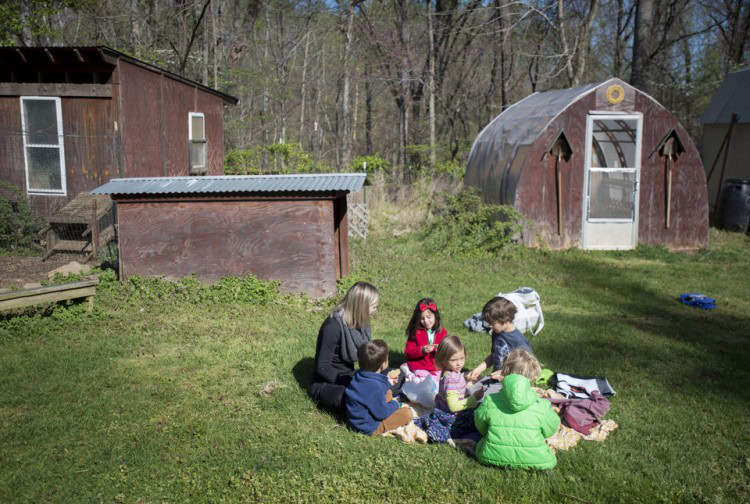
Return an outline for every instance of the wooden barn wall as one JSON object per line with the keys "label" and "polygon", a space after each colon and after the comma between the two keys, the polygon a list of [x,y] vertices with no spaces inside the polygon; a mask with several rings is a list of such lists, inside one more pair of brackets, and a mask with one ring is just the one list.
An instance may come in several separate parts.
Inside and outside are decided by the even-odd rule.
{"label": "wooden barn wall", "polygon": [[195,111],[195,88],[186,86],[180,82],[164,77],[162,84],[164,92],[163,96],[164,104],[164,117],[166,126],[164,130],[165,137],[166,167],[165,176],[184,176],[189,175],[189,138],[188,113]]}
{"label": "wooden barn wall", "polygon": [[99,98],[62,98],[61,103],[65,140],[64,144],[68,195],[70,200],[81,192],[88,191],[103,184],[117,175],[114,154],[114,119],[112,113],[112,100]]}
{"label": "wooden barn wall", "polygon": [[[33,213],[46,218],[53,214],[78,194],[100,186],[114,176],[113,168],[115,162],[114,155],[115,150],[112,103],[112,98],[61,97],[61,108],[63,126],[65,159],[66,195],[28,195],[28,201]],[[26,191],[26,181],[21,118],[20,97],[0,97],[0,180],[8,181]]]}
{"label": "wooden barn wall", "polygon": [[[689,133],[683,128],[672,114],[644,95],[639,94],[636,99],[636,106],[644,115],[642,162],[641,169],[639,232],[639,243],[652,244],[663,244],[676,249],[691,249],[708,246],[708,201],[706,181],[701,158]],[[651,154],[671,128],[675,129],[686,150],[680,157],[672,171],[672,190],[670,227],[666,229],[666,164],[664,159],[656,153]]]}
{"label": "wooden barn wall", "polygon": [[25,190],[25,173],[23,151],[22,123],[19,97],[1,96],[0,101],[0,180],[12,183]]}
{"label": "wooden barn wall", "polygon": [[124,172],[126,177],[160,176],[189,176],[189,112],[199,112],[204,114],[206,135],[208,143],[208,175],[223,175],[223,100],[219,97],[163,75],[120,60],[122,96],[121,100],[123,129],[122,134]]}
{"label": "wooden barn wall", "polygon": [[[583,195],[583,175],[585,156],[586,116],[596,102],[593,92],[573,104],[552,122],[529,149],[524,161],[523,171],[518,185],[516,206],[533,224],[533,229],[524,235],[526,242],[531,245],[538,244],[537,239],[551,248],[581,247],[581,226]],[[562,225],[560,235],[557,234],[557,194],[555,160],[550,156],[545,154],[547,150],[556,139],[562,128],[574,153],[568,162],[561,160]]]}
{"label": "wooden barn wall", "polygon": [[[197,87],[195,91],[196,103],[193,111],[203,113],[205,118],[205,130],[207,142],[207,175],[224,175],[224,142],[223,119],[224,103],[221,97],[199,90]],[[185,123],[187,125],[187,115],[186,113]]]}
{"label": "wooden barn wall", "polygon": [[151,202],[118,202],[120,261],[123,275],[162,276],[177,279],[193,273],[202,281],[213,282],[224,276],[245,276],[250,273],[260,278],[280,280],[282,292],[305,292],[314,297],[330,296],[336,293],[337,261],[333,200],[261,201],[227,201]]}
{"label": "wooden barn wall", "polygon": [[[602,97],[601,89],[584,97],[570,106],[548,126],[528,152],[517,192],[516,207],[534,223],[534,230],[525,237],[528,244],[536,244],[538,238],[550,248],[564,248],[581,245],[585,151],[586,120],[589,110],[631,112],[641,112],[644,117],[643,124],[639,211],[638,244],[662,244],[674,249],[692,249],[706,246],[708,238],[708,223],[706,183],[700,158],[691,138],[673,115],[647,97],[625,85],[626,99],[619,105],[610,105]],[[670,229],[665,227],[665,160],[656,154],[648,157],[672,127],[676,130],[687,151],[681,156],[673,173]],[[554,159],[543,155],[555,139],[562,128],[574,152],[569,162],[561,161],[563,223],[561,236],[557,234],[557,209]]]}
{"label": "wooden barn wall", "polygon": [[120,60],[118,66],[119,72],[122,163],[122,177],[144,177],[163,176],[161,131],[162,127],[160,108],[161,95],[160,86],[161,75]]}

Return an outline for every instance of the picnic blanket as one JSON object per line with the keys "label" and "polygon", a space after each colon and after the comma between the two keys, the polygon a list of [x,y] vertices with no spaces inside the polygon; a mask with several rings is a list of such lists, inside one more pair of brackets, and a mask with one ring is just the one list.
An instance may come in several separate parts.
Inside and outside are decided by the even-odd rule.
{"label": "picnic blanket", "polygon": [[[592,429],[587,436],[561,423],[556,433],[545,441],[554,452],[572,449],[582,441],[592,441],[601,442],[605,441],[610,433],[620,427],[613,419],[602,419],[600,424]],[[384,433],[382,437],[392,437],[408,444],[419,443],[428,443],[428,434],[413,422],[407,425]],[[476,441],[471,439],[449,439],[445,443],[474,457]],[[416,403],[407,402],[403,404],[412,410],[414,420],[430,413],[431,409]],[[564,399],[564,396],[551,389],[543,389],[536,387],[531,387],[542,398]],[[559,415],[559,408],[553,408]]]}
{"label": "picnic blanket", "polygon": [[[555,453],[560,450],[568,450],[575,447],[582,440],[603,442],[608,437],[609,433],[618,428],[618,424],[614,420],[608,419],[602,419],[600,424],[592,429],[588,435],[584,435],[561,422],[557,432],[551,437],[546,440],[547,444]],[[551,389],[544,389],[532,387],[539,396],[543,398],[564,399],[564,396]],[[560,408],[552,407],[559,414]]]}

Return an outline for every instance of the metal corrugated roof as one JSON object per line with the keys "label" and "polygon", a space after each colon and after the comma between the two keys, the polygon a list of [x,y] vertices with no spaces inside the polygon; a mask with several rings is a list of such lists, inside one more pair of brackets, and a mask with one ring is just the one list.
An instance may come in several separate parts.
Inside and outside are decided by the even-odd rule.
{"label": "metal corrugated roof", "polygon": [[252,175],[180,177],[116,178],[91,191],[90,194],[164,194],[211,193],[300,192],[360,191],[366,177],[366,173],[333,173],[327,174]]}

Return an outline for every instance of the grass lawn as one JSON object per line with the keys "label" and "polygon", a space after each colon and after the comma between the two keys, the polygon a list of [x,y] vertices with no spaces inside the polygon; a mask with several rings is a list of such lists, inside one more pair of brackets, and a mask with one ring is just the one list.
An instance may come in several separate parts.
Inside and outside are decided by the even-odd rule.
{"label": "grass lawn", "polygon": [[[522,250],[505,258],[438,258],[425,253],[411,236],[355,242],[352,252],[353,276],[372,280],[381,290],[381,303],[373,323],[373,335],[390,343],[392,365],[403,363],[404,329],[416,300],[425,294],[435,298],[449,332],[466,339],[469,369],[489,353],[489,336],[466,331],[461,323],[495,293],[531,285],[541,294],[546,326],[531,342],[541,361],[552,370],[606,376],[616,391],[609,416],[621,426],[604,443],[584,442],[571,451],[558,453],[558,467],[548,472],[516,471],[487,467],[445,445],[406,445],[393,439],[371,438],[350,432],[339,418],[317,409],[306,396],[317,331],[331,304],[288,298],[264,306],[136,300],[117,284],[101,287],[91,315],[75,309],[58,310],[51,316],[0,318],[0,502],[365,502],[750,502],[750,239],[743,235],[712,232],[710,250],[689,256],[646,247],[630,252],[603,252]],[[676,298],[684,292],[701,292],[717,298],[718,309],[706,311],[681,305]]]}

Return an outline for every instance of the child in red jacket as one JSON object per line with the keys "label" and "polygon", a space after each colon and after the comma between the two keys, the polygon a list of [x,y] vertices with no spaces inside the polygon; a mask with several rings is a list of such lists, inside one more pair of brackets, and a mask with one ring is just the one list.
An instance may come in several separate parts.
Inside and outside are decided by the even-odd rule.
{"label": "child in red jacket", "polygon": [[430,298],[423,298],[417,304],[406,330],[407,341],[404,352],[407,360],[408,372],[415,374],[419,381],[431,374],[437,384],[439,380],[440,372],[435,363],[435,357],[438,344],[447,334],[446,330],[441,324],[439,311],[434,300]]}

